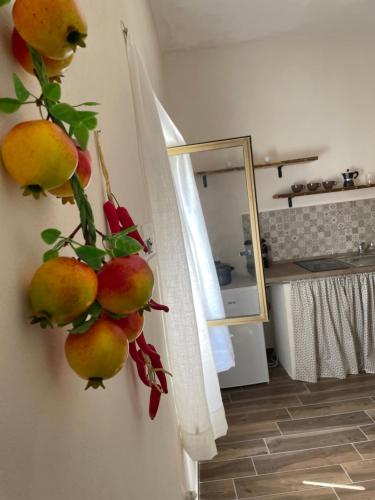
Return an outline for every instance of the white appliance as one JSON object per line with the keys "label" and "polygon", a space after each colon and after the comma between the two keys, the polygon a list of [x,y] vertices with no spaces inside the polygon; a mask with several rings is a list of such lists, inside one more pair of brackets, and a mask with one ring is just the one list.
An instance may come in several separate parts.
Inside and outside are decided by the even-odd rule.
{"label": "white appliance", "polygon": [[[263,323],[250,323],[243,325],[238,325],[229,327],[235,356],[235,367],[225,372],[219,374],[220,387],[225,388],[269,382],[269,378]],[[256,313],[259,309],[258,294],[256,285],[236,288],[227,288],[222,290],[225,311],[228,316],[243,316],[243,310]]]}

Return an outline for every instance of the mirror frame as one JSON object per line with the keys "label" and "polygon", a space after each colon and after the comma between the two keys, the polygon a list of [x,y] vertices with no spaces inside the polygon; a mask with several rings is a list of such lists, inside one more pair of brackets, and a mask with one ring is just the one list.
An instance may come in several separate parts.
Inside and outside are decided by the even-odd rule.
{"label": "mirror frame", "polygon": [[252,151],[251,135],[235,138],[218,140],[172,147],[167,148],[168,156],[174,156],[221,149],[226,149],[238,147],[243,147],[244,167],[246,178],[248,201],[253,249],[255,272],[258,292],[259,306],[259,314],[251,316],[242,316],[211,320],[207,321],[208,326],[212,327],[225,325],[230,326],[258,322],[268,322],[268,310],[267,305],[261,248],[257,205],[255,181]]}

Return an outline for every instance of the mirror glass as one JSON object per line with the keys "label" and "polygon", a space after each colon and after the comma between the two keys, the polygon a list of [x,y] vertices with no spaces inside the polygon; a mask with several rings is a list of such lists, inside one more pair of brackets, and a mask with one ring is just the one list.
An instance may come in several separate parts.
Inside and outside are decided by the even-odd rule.
{"label": "mirror glass", "polygon": [[[199,145],[191,145],[190,157],[211,249],[225,312],[223,316],[208,322],[212,326],[223,324],[239,324],[255,321],[267,321],[262,261],[255,196],[253,169],[251,162],[251,140],[244,144],[249,146],[247,156],[243,141],[237,140],[235,147],[225,141],[218,141],[213,144],[221,146],[214,149],[206,149],[212,142]],[[179,148],[169,148],[176,154]]]}

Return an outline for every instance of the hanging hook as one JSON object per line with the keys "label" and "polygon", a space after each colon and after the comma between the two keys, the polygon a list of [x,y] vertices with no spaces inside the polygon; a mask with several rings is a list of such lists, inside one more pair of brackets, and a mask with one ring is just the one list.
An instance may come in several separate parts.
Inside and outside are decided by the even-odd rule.
{"label": "hanging hook", "polygon": [[125,40],[127,40],[128,33],[128,29],[125,24],[123,20],[120,21],[122,31],[124,36]]}

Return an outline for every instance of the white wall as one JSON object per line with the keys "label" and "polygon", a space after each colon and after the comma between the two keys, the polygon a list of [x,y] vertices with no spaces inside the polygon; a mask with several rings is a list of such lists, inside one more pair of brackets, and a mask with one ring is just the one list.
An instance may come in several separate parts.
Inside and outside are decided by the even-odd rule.
{"label": "white wall", "polygon": [[[373,63],[373,51],[375,36],[363,36],[358,33],[352,37],[311,39],[282,37],[217,48],[172,52],[165,53],[166,87],[169,113],[189,143],[252,134],[255,162],[262,162],[266,154],[275,160],[319,154],[319,161],[308,164],[284,168],[284,177],[279,179],[274,168],[256,172],[259,207],[261,211],[287,207],[286,200],[272,200],[273,193],[289,191],[292,183],[339,178],[342,171],[353,166],[364,172],[375,172],[374,132],[375,128],[375,67]],[[295,201],[295,207],[374,197],[374,190],[368,189],[363,191],[302,197]]]}
{"label": "white wall", "polygon": [[[51,197],[37,201],[22,197],[19,189],[0,168],[0,203],[1,259],[2,263],[0,297],[1,310],[0,327],[0,495],[2,500],[144,500],[150,498],[158,500],[182,500],[185,489],[181,453],[172,399],[164,396],[156,422],[151,423],[148,417],[148,392],[138,381],[130,362],[118,376],[107,383],[105,391],[84,391],[84,383],[68,367],[63,354],[65,335],[61,332],[45,332],[28,324],[30,312],[26,293],[31,274],[41,262],[41,256],[45,248],[39,236],[42,228],[57,227],[68,233],[78,224],[77,208],[64,206]],[[97,100],[101,102],[100,117],[103,145],[116,193],[141,225],[150,219],[143,178],[139,163],[125,49],[120,28],[120,18],[125,21],[143,54],[157,93],[163,95],[159,49],[146,0],[112,0],[108,2],[97,0],[81,0],[89,22],[88,48],[78,52],[75,63],[64,79],[64,96],[68,102],[77,103],[83,100]],[[35,82],[14,63],[9,48],[11,27],[10,8],[1,9],[0,24],[1,95],[12,95],[11,73],[16,70],[30,88],[37,90]],[[146,336],[160,348],[165,358],[162,324],[160,314],[147,316]],[[104,229],[101,186],[95,160],[96,171],[89,192],[94,207],[98,227]],[[30,106],[13,116],[0,116],[0,138],[15,122],[37,117],[37,113]]]}
{"label": "white wall", "polygon": [[198,176],[197,181],[198,189],[214,259],[231,265],[235,267],[235,272],[241,275],[247,275],[246,261],[246,257],[238,254],[244,250],[244,238],[241,214],[249,212],[248,207],[248,201],[246,187],[246,180],[244,172],[236,172],[210,176],[209,175],[207,188],[203,187],[202,179]]}

